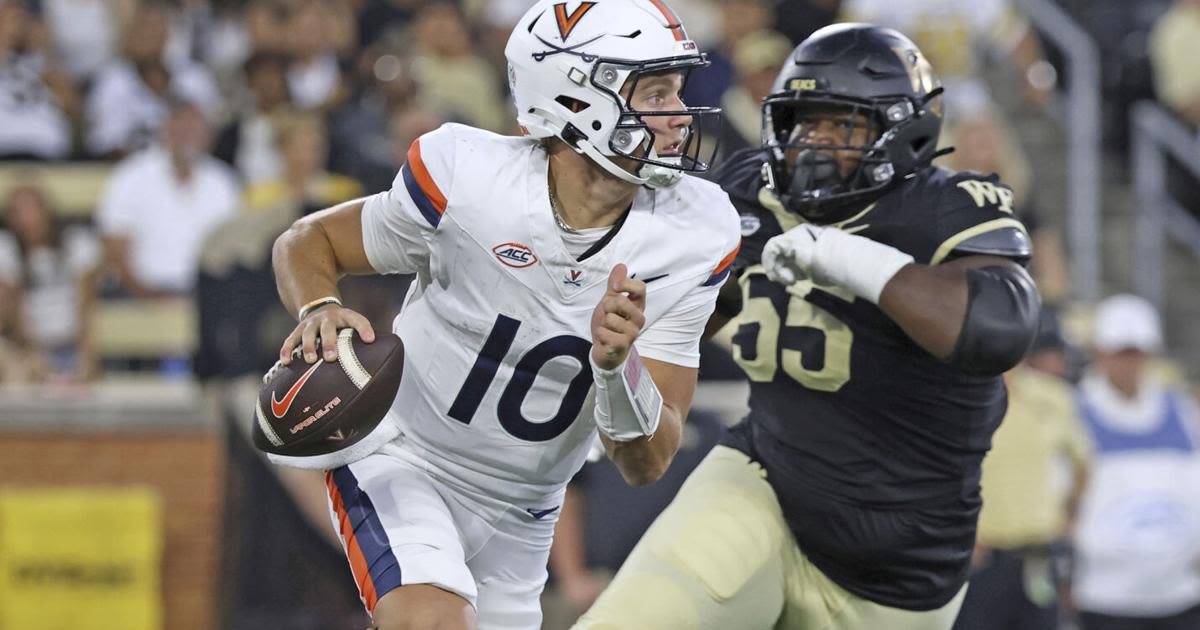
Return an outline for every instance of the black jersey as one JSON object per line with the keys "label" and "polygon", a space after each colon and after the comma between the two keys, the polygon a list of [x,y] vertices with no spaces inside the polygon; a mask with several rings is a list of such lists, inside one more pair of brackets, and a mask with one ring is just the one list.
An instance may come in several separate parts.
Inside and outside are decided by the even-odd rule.
{"label": "black jersey", "polygon": [[[1007,406],[1002,378],[971,376],[940,361],[918,346],[880,308],[840,287],[816,286],[808,280],[786,287],[768,280],[759,258],[767,240],[802,221],[761,188],[759,152],[745,152],[731,158],[719,177],[742,216],[743,244],[734,268],[742,294],[721,304],[727,313],[739,310],[733,354],[751,381],[750,416],[723,440],[763,464],[800,547],[819,568],[847,590],[883,605],[921,610],[939,607],[956,595],[966,577],[980,504],[980,464]],[[1012,216],[1012,192],[994,177],[928,166],[871,205],[834,226],[905,251],[921,264],[934,264],[968,253],[1000,254],[1019,259],[1029,256],[1028,240],[1020,223]]]}

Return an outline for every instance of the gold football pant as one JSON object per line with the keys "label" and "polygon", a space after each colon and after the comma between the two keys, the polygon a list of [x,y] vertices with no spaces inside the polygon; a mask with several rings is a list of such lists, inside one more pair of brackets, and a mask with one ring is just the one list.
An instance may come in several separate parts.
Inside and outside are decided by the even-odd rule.
{"label": "gold football pant", "polygon": [[674,500],[647,531],[604,594],[573,628],[577,630],[735,630],[949,630],[958,612],[966,586],[944,607],[930,611],[911,611],[884,606],[853,595],[833,582],[806,558],[795,543],[763,468],[735,449],[718,445],[691,475]]}

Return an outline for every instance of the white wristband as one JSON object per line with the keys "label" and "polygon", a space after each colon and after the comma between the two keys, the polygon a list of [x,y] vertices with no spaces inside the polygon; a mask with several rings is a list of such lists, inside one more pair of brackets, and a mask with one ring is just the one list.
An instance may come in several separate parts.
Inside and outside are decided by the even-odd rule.
{"label": "white wristband", "polygon": [[847,234],[841,230],[826,229],[816,241],[816,251],[813,257],[814,276],[849,289],[856,295],[877,305],[884,287],[899,270],[914,261],[913,257],[893,247],[859,236]]}
{"label": "white wristband", "polygon": [[594,417],[598,428],[605,436],[615,441],[628,441],[652,434],[657,430],[662,408],[662,397],[653,380],[641,361],[635,347],[631,348],[625,362],[616,368],[610,370],[599,367],[588,353],[596,389]]}

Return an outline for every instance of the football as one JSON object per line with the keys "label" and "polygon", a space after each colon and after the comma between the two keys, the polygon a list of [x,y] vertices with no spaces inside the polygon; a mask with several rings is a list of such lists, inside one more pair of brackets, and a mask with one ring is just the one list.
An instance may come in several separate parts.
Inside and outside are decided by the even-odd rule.
{"label": "football", "polygon": [[337,339],[338,358],[334,363],[320,359],[312,364],[305,363],[297,350],[290,365],[277,362],[265,376],[258,396],[252,433],[255,446],[262,451],[278,455],[305,457],[329,454],[350,447],[371,432],[385,416],[393,401],[401,381],[404,353],[402,340],[394,334],[377,334],[374,342],[367,344],[350,328],[340,330]]}

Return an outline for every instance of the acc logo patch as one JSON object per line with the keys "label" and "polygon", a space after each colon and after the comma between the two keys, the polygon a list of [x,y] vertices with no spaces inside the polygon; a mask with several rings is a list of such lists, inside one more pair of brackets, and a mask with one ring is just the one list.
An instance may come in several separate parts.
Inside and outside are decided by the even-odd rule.
{"label": "acc logo patch", "polygon": [[751,215],[740,215],[740,219],[741,233],[744,238],[752,235],[758,231],[761,227],[761,221],[758,217]]}
{"label": "acc logo patch", "polygon": [[508,266],[515,268],[522,268],[530,266],[534,264],[539,260],[530,248],[522,244],[511,242],[495,246],[492,250],[493,253],[499,261]]}

